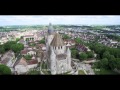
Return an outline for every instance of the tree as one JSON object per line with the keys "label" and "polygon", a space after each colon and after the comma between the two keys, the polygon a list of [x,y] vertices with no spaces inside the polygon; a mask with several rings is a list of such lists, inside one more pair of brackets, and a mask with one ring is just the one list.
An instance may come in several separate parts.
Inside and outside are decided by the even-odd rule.
{"label": "tree", "polygon": [[110,53],[107,51],[106,50],[103,54],[102,58],[105,58],[109,59],[110,57]]}
{"label": "tree", "polygon": [[45,44],[45,39],[43,37],[42,41],[41,39],[39,43],[41,44]]}
{"label": "tree", "polygon": [[79,52],[77,50],[73,49],[72,51],[71,49],[71,54],[72,58],[78,58],[78,56]]}
{"label": "tree", "polygon": [[31,60],[32,56],[31,55],[27,55],[23,57],[27,60]]}
{"label": "tree", "polygon": [[8,41],[8,42],[4,44],[4,48],[6,52],[7,51],[11,49],[11,45],[16,44],[16,41]]}
{"label": "tree", "polygon": [[76,38],[75,41],[77,44],[82,43],[83,43],[81,39],[80,38]]}
{"label": "tree", "polygon": [[93,58],[94,57],[94,53],[91,51],[85,53],[88,55],[88,58]]}
{"label": "tree", "polygon": [[95,69],[96,68],[100,68],[101,66],[101,65],[100,61],[96,62],[94,64]]}
{"label": "tree", "polygon": [[108,63],[109,63],[107,58],[103,58],[100,62],[101,66],[101,68],[108,69],[109,69],[109,67]]}
{"label": "tree", "polygon": [[80,61],[81,60],[83,60],[87,59],[88,55],[85,53],[81,53],[79,56]]}
{"label": "tree", "polygon": [[16,53],[17,53],[24,49],[24,45],[20,43],[15,44],[11,45],[11,49]]}
{"label": "tree", "polygon": [[4,47],[1,45],[0,48],[0,54],[3,54],[5,51]]}
{"label": "tree", "polygon": [[8,66],[1,64],[0,67],[0,75],[12,74],[10,73],[12,73],[10,68]]}
{"label": "tree", "polygon": [[120,58],[116,58],[116,67],[119,71],[120,69]]}
{"label": "tree", "polygon": [[23,39],[23,36],[21,36],[20,39]]}
{"label": "tree", "polygon": [[117,63],[116,65],[116,60],[114,56],[112,55],[110,55],[109,64],[110,69],[114,70],[117,66],[116,67]]}
{"label": "tree", "polygon": [[16,44],[20,39],[21,38],[16,38]]}
{"label": "tree", "polygon": [[63,39],[70,39],[70,37],[68,35],[64,34],[63,37]]}

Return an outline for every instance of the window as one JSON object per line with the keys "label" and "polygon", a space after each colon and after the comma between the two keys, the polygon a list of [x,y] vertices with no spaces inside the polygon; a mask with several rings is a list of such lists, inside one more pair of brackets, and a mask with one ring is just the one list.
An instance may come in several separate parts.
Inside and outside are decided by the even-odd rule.
{"label": "window", "polygon": [[60,49],[60,47],[57,48]]}
{"label": "window", "polygon": [[62,50],[62,45],[61,48]]}

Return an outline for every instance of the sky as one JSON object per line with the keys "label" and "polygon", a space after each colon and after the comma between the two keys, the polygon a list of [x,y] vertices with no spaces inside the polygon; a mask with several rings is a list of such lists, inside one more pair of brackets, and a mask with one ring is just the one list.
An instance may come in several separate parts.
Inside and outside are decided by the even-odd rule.
{"label": "sky", "polygon": [[75,24],[80,25],[119,25],[120,23],[120,15],[0,15],[0,26],[13,25],[48,25],[49,23],[56,24],[70,24],[77,25]]}

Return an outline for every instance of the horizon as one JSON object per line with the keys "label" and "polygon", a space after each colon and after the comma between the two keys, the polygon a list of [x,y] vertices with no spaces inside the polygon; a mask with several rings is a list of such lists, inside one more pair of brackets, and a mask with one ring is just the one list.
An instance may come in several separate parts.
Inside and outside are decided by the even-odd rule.
{"label": "horizon", "polygon": [[49,25],[47,24],[52,23],[52,25],[120,25],[120,15],[1,15],[0,18],[0,26],[9,26],[26,25],[30,26],[31,25]]}

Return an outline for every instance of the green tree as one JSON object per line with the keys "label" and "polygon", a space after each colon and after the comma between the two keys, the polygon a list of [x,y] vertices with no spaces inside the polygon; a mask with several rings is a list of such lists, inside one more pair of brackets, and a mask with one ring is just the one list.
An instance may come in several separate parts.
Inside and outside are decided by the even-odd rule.
{"label": "green tree", "polygon": [[20,39],[21,38],[16,38],[16,44]]}
{"label": "green tree", "polygon": [[15,44],[11,45],[11,50],[12,50],[16,53],[17,53],[24,49],[24,45],[20,43]]}
{"label": "green tree", "polygon": [[0,54],[3,54],[5,51],[4,46],[1,45],[0,48]]}
{"label": "green tree", "polygon": [[116,61],[117,61],[113,55],[110,55],[109,62],[109,66],[111,70],[113,70],[117,67],[116,64],[117,66]]}
{"label": "green tree", "polygon": [[11,70],[8,66],[1,64],[0,65],[0,75],[2,75],[11,74]]}
{"label": "green tree", "polygon": [[73,49],[72,51],[71,49],[71,54],[72,58],[76,58],[77,60],[79,52],[77,50]]}
{"label": "green tree", "polygon": [[101,66],[101,68],[108,69],[109,69],[109,67],[108,63],[109,63],[107,58],[103,58],[100,62]]}
{"label": "green tree", "polygon": [[23,36],[21,36],[20,39],[23,39]]}
{"label": "green tree", "polygon": [[83,53],[80,54],[79,57],[80,60],[84,60],[87,59],[88,55],[87,54],[83,52]]}
{"label": "green tree", "polygon": [[94,53],[91,51],[85,53],[88,55],[88,58],[93,58],[94,57]]}
{"label": "green tree", "polygon": [[11,47],[10,49],[11,45],[16,44],[16,41],[8,41],[8,42],[4,44],[4,48],[6,52],[7,51],[11,49]]}
{"label": "green tree", "polygon": [[103,54],[102,58],[105,58],[109,59],[110,57],[110,53],[107,51],[106,50]]}
{"label": "green tree", "polygon": [[42,41],[41,39],[39,43],[41,44],[45,44],[45,39],[43,37]]}
{"label": "green tree", "polygon": [[23,57],[27,60],[31,60],[32,56],[31,55],[27,55]]}
{"label": "green tree", "polygon": [[70,39],[70,36],[69,36],[65,34],[63,35],[63,39]]}
{"label": "green tree", "polygon": [[83,43],[81,39],[79,38],[75,38],[75,42],[78,43],[76,44]]}
{"label": "green tree", "polygon": [[119,71],[120,69],[120,58],[116,58],[116,67]]}

